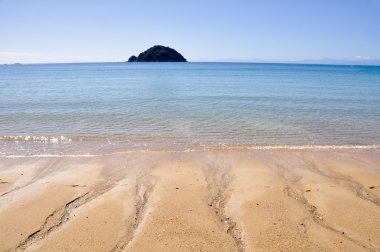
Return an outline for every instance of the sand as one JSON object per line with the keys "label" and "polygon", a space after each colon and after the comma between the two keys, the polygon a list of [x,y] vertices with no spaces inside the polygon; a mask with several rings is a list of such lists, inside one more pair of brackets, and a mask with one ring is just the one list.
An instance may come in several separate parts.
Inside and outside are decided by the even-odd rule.
{"label": "sand", "polygon": [[0,157],[0,251],[253,251],[380,251],[380,150],[238,150],[210,151],[180,152],[159,151],[153,152],[139,151],[93,156],[29,157]]}

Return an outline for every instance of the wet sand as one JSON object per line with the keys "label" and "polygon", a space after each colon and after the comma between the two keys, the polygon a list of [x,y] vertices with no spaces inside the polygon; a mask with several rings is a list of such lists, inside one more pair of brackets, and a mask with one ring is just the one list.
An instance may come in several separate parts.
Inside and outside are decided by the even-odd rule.
{"label": "wet sand", "polygon": [[285,150],[221,151],[172,152],[146,152],[138,151],[95,156],[26,157],[0,157],[0,251],[253,251],[380,251],[380,150]]}

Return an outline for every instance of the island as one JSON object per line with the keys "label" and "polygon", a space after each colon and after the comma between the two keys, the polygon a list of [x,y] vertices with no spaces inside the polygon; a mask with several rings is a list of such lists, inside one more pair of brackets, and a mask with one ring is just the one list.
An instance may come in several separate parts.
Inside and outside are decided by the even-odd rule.
{"label": "island", "polygon": [[187,60],[179,53],[174,49],[167,47],[159,45],[156,45],[139,54],[137,57],[133,55],[129,58],[128,62],[187,62]]}

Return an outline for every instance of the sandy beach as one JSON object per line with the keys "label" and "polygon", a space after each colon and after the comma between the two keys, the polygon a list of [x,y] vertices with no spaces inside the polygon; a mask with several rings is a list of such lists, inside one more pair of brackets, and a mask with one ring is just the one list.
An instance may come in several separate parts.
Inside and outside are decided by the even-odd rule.
{"label": "sandy beach", "polygon": [[380,252],[380,0],[322,1],[160,1],[118,0],[0,1],[0,252],[316,252]]}
{"label": "sandy beach", "polygon": [[344,151],[322,150],[265,150],[241,151],[151,152],[137,151],[133,152],[93,156],[24,157],[0,157],[0,251],[252,251],[380,251],[380,154],[378,150],[348,150]]}

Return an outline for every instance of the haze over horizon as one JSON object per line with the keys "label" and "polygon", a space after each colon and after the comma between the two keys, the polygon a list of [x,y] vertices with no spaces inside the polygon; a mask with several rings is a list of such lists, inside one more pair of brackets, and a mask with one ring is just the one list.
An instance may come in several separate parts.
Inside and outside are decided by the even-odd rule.
{"label": "haze over horizon", "polygon": [[359,64],[380,64],[380,0],[341,0],[309,2],[299,0],[273,1],[252,1],[244,0],[236,2],[211,0],[205,1],[198,0],[189,2],[172,0],[147,2],[114,0],[106,2],[99,0],[92,1],[86,0],[80,2],[72,0],[64,1],[52,0],[18,1],[0,0],[0,64],[23,63],[97,62],[126,61],[131,55],[135,55],[156,44],[173,47],[190,61],[221,61],[266,62]]}

